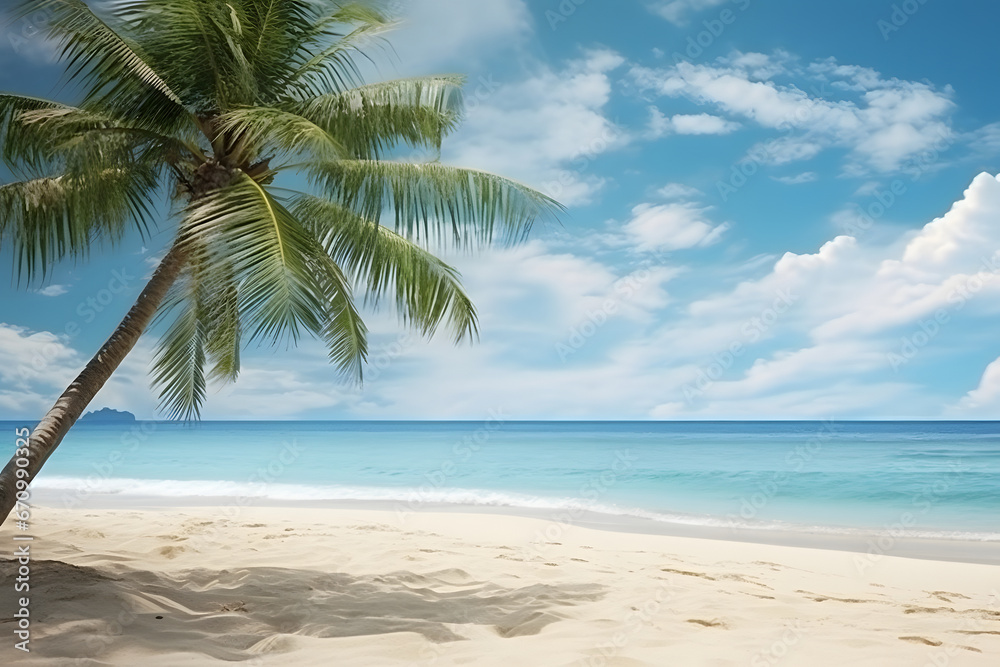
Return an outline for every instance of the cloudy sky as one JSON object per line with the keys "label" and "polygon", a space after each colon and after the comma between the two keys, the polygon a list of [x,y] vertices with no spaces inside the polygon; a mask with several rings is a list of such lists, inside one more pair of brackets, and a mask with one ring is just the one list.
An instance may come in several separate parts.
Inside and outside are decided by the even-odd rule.
{"label": "cloudy sky", "polygon": [[[481,314],[481,341],[456,348],[443,339],[427,342],[405,332],[390,312],[369,313],[373,354],[364,388],[343,384],[328,366],[321,346],[307,342],[292,350],[247,349],[239,383],[211,392],[204,416],[210,419],[380,419],[483,418],[491,412],[524,419],[781,419],[1000,418],[1000,94],[995,84],[995,31],[1000,8],[987,3],[760,0],[412,0],[397,4],[406,23],[393,37],[396,57],[379,57],[372,78],[453,72],[468,74],[466,122],[445,148],[443,160],[517,177],[557,198],[569,207],[561,224],[540,228],[520,247],[449,258],[461,272]],[[144,244],[139,240],[96,255],[87,263],[60,267],[49,283],[18,290],[6,279],[0,288],[0,419],[40,416],[127,311],[168,238],[166,231]],[[0,41],[0,88],[47,96],[62,95],[57,72],[30,25],[15,24]],[[145,376],[156,333],[145,339],[94,403],[152,418],[157,407]],[[9,253],[0,254],[0,272],[11,274]]]}

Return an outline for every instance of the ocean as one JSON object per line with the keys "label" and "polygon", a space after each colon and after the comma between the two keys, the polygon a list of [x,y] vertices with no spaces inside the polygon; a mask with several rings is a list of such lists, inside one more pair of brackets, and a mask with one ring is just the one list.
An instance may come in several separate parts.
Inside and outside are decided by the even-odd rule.
{"label": "ocean", "polygon": [[[1000,541],[1000,422],[513,422],[498,417],[480,422],[209,422],[190,425],[162,422],[75,425],[32,486],[61,506],[78,506],[95,497],[115,497],[200,498],[240,497],[261,504],[271,501],[377,501],[407,513],[442,504],[550,512],[583,511],[678,525],[755,530],[830,533],[873,532],[901,525],[909,536],[980,541]],[[13,449],[15,422],[3,422]]]}

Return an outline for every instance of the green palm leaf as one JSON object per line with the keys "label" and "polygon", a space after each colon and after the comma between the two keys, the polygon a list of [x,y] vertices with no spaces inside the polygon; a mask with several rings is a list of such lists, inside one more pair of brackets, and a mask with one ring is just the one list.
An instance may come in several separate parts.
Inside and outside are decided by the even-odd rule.
{"label": "green palm leaf", "polygon": [[536,219],[554,216],[562,207],[552,199],[522,184],[487,172],[451,167],[436,163],[418,164],[368,160],[340,160],[302,165],[326,196],[354,211],[363,218],[379,220],[384,212],[391,211],[396,231],[410,239],[430,241],[452,241],[462,247],[495,241],[516,242],[525,238]]}
{"label": "green palm leaf", "polygon": [[181,419],[188,421],[197,419],[206,394],[206,381],[205,372],[206,358],[205,345],[206,341],[205,312],[203,297],[207,286],[203,283],[200,268],[196,262],[189,265],[172,289],[162,307],[160,318],[173,317],[171,324],[159,341],[153,363],[153,386],[159,389],[160,409],[170,419]]}
{"label": "green palm leaf", "polygon": [[28,282],[45,277],[56,262],[65,258],[86,256],[95,242],[102,240],[116,241],[122,238],[132,221],[144,234],[152,215],[152,196],[157,186],[157,174],[147,165],[136,164],[126,167],[109,167],[84,175],[41,178],[0,186],[0,244],[13,248],[19,282]]}
{"label": "green palm leaf", "polygon": [[277,342],[287,335],[294,343],[303,330],[319,333],[323,327],[321,316],[325,308],[324,298],[314,272],[315,259],[321,250],[317,243],[288,211],[261,186],[241,173],[230,186],[193,203],[186,213],[182,229],[191,239],[224,253],[240,283],[240,310],[250,330],[251,339],[265,338]]}
{"label": "green palm leaf", "polygon": [[217,274],[207,281],[211,288],[206,291],[203,297],[204,305],[201,311],[203,324],[205,331],[205,347],[208,360],[212,366],[209,375],[209,379],[225,382],[235,382],[240,372],[240,356],[242,328],[239,309],[239,293],[235,273],[227,262],[220,260],[213,264]]}
{"label": "green palm leaf", "polygon": [[[216,122],[219,131],[239,138],[241,151],[251,158],[267,152],[290,154],[305,154],[322,159],[336,159],[348,154],[347,149],[324,129],[306,118],[291,112],[267,107],[251,107],[231,111],[219,117]],[[233,159],[238,162],[244,159],[244,155],[234,154]]]}
{"label": "green palm leaf", "polygon": [[142,54],[137,44],[115,30],[99,17],[81,0],[29,0],[21,4],[20,17],[41,11],[50,17],[47,26],[48,35],[59,43],[71,77],[85,82],[90,87],[85,100],[126,116],[130,115],[151,126],[160,129],[175,127],[187,114],[180,97],[171,88]]}
{"label": "green palm leaf", "polygon": [[476,312],[471,300],[462,288],[456,271],[429,252],[379,224],[362,218],[336,203],[310,196],[302,196],[297,199],[292,209],[297,217],[303,220],[322,242],[327,253],[341,266],[345,267],[364,288],[367,301],[377,306],[386,295],[394,295],[397,309],[404,323],[414,326],[422,335],[431,336],[443,322],[447,322],[456,342],[476,336],[478,329]]}
{"label": "green palm leaf", "polygon": [[413,147],[427,147],[439,151],[444,137],[456,128],[462,109],[461,85],[465,79],[457,76],[439,76],[397,80],[356,87],[341,93],[320,96],[306,101],[290,103],[290,110],[320,126],[349,150],[351,156],[361,159],[379,159],[386,152],[402,141]]}
{"label": "green palm leaf", "polygon": [[[316,18],[313,26],[296,37],[296,49],[290,58],[290,62],[302,62],[286,76],[283,95],[297,99],[312,98],[334,91],[344,91],[360,82],[360,72],[354,59],[374,37],[392,27],[391,21],[369,4],[359,2],[343,3],[320,2],[318,6],[326,5],[327,13]],[[347,33],[342,32],[345,26],[357,26]]]}

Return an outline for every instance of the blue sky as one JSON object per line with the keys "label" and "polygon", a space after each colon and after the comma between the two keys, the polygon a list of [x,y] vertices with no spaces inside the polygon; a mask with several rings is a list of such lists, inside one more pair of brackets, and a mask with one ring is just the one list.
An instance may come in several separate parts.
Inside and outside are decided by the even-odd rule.
{"label": "blue sky", "polygon": [[[478,0],[413,0],[397,4],[405,23],[391,38],[397,57],[377,56],[370,79],[456,71],[468,75],[466,123],[444,148],[443,160],[514,176],[558,198],[570,208],[562,224],[539,228],[524,246],[449,258],[460,270],[481,314],[481,342],[456,348],[444,339],[427,342],[405,332],[390,312],[370,313],[372,362],[362,389],[339,382],[319,345],[307,341],[294,350],[247,349],[239,383],[210,392],[205,418],[453,418],[480,419],[495,411],[512,418],[677,419],[762,419],[999,418],[1000,414],[1000,182],[1000,118],[995,73],[995,30],[1000,9],[988,3],[846,1],[831,3],[748,0]],[[46,285],[0,285],[0,418],[33,417],[44,411],[125,314],[170,236],[166,233],[95,254],[88,263],[62,265]],[[67,98],[47,46],[27,24],[17,24],[0,41],[0,89]],[[153,418],[157,404],[145,377],[156,331],[148,335],[95,402]],[[1,254],[0,272],[11,273],[9,252]]]}

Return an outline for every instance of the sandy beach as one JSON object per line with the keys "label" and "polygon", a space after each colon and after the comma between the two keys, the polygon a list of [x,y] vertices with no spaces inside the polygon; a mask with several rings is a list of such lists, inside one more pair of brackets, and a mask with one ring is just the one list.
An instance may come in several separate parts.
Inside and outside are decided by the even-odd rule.
{"label": "sandy beach", "polygon": [[[402,517],[391,511],[247,507],[227,519],[219,507],[176,507],[153,510],[36,508],[32,518],[29,609],[31,653],[17,651],[10,631],[0,648],[0,663],[33,665],[380,665],[713,666],[827,665],[890,666],[996,665],[1000,644],[1000,566],[806,548],[600,530],[525,517],[457,512],[418,512]],[[0,535],[5,545],[2,625],[13,629],[11,613],[14,531],[7,525]]]}

